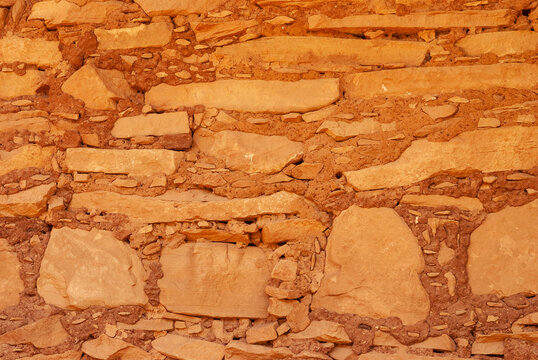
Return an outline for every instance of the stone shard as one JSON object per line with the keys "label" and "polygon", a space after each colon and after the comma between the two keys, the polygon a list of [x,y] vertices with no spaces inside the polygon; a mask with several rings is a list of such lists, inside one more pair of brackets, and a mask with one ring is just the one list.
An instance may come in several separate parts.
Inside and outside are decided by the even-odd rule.
{"label": "stone shard", "polygon": [[37,348],[45,348],[60,345],[69,338],[69,335],[63,327],[60,321],[62,315],[55,315],[50,317],[38,320],[34,322],[11,331],[9,331],[0,336],[0,344],[8,344],[12,345],[27,344],[31,344]]}
{"label": "stone shard", "polygon": [[149,16],[169,15],[173,16],[178,15],[186,15],[196,13],[203,14],[215,9],[226,3],[227,0],[199,0],[195,1],[189,0],[134,0]]}
{"label": "stone shard", "polygon": [[0,72],[0,99],[8,99],[30,95],[36,95],[36,91],[43,83],[45,76],[43,71],[35,70],[26,70],[25,75],[18,75],[13,72]]}
{"label": "stone shard", "polygon": [[141,319],[134,324],[121,323],[117,323],[117,329],[134,330],[160,331],[166,331],[174,329],[174,324],[172,320],[166,319],[154,318],[156,319]]}
{"label": "stone shard", "polygon": [[477,27],[486,28],[502,26],[508,26],[513,23],[514,17],[513,12],[509,9],[500,9],[498,10],[483,10],[451,11],[441,12],[437,11],[431,12],[419,12],[406,15],[381,15],[377,14],[355,15],[346,17],[339,19],[334,19],[324,15],[312,15],[308,17],[308,26],[309,30],[335,30],[349,33],[360,34],[368,30],[381,29],[385,31],[409,33],[427,29],[436,29],[441,30],[455,28],[468,28]]}
{"label": "stone shard", "polygon": [[255,63],[277,63],[282,66],[295,66],[306,70],[329,71],[352,71],[364,65],[380,65],[392,63],[400,63],[410,66],[419,66],[423,61],[428,51],[429,44],[422,42],[402,41],[349,39],[306,36],[278,36],[274,37],[267,37],[217,48],[212,57],[217,63],[218,68],[227,68],[248,62]]}
{"label": "stone shard", "polygon": [[340,96],[339,79],[330,79],[302,80],[293,82],[272,80],[222,80],[206,83],[196,83],[174,86],[163,84],[158,85],[150,89],[146,94],[146,103],[159,111],[176,109],[182,107],[193,107],[197,105],[248,112],[264,112],[277,113],[304,112],[317,109],[330,104],[337,100]]}
{"label": "stone shard", "polygon": [[158,114],[137,115],[137,116],[119,118],[115,123],[111,133],[114,137],[121,138],[128,138],[136,136],[144,136],[148,135],[155,136],[160,136],[170,134],[190,134],[189,119],[187,112],[180,111],[182,112],[174,112]]}
{"label": "stone shard", "polygon": [[82,353],[81,351],[72,350],[62,353],[58,354],[46,355],[40,354],[28,357],[19,358],[18,360],[80,360]]}
{"label": "stone shard", "polygon": [[84,309],[94,305],[109,307],[125,305],[144,305],[147,301],[147,297],[144,291],[144,279],[145,273],[142,264],[135,251],[125,243],[116,239],[110,231],[93,229],[89,231],[64,227],[59,229],[53,229],[41,264],[40,275],[37,281],[37,290],[47,303],[68,309]]}
{"label": "stone shard", "polygon": [[450,104],[444,104],[446,105],[426,106],[422,106],[422,111],[432,118],[434,120],[445,118],[449,117],[453,115],[458,111],[458,107],[456,105]]}
{"label": "stone shard", "polygon": [[463,50],[464,53],[469,56],[479,56],[483,54],[491,53],[500,56],[513,55],[523,53],[528,51],[535,52],[538,50],[538,32],[522,30],[520,31],[506,31],[486,32],[478,34],[469,35],[457,41],[455,45]]}
{"label": "stone shard", "polygon": [[59,50],[59,41],[49,41],[39,38],[32,39],[19,37],[15,35],[6,35],[0,39],[0,62],[8,63],[19,62],[36,65],[40,68],[47,67],[53,67],[59,64],[62,60],[62,56]]}
{"label": "stone shard", "polygon": [[48,170],[52,169],[52,159],[55,153],[55,147],[51,146],[47,147],[41,147],[34,144],[30,144],[18,148],[9,152],[0,149],[0,176],[15,170],[20,170],[26,168],[31,168],[33,167]]}
{"label": "stone shard", "polygon": [[224,356],[224,352],[225,346],[220,344],[199,339],[196,339],[174,334],[166,334],[166,335],[158,338],[152,341],[152,347],[161,353],[174,359],[187,360],[221,360]]}
{"label": "stone shard", "polygon": [[471,234],[470,245],[468,249],[468,256],[467,269],[469,277],[469,282],[472,292],[476,294],[487,294],[494,293],[502,297],[508,296],[519,293],[530,294],[538,294],[538,283],[535,278],[538,271],[538,234],[536,230],[536,221],[538,217],[538,199],[527,204],[519,207],[507,207],[496,213],[489,213],[485,221]]}
{"label": "stone shard", "polygon": [[352,342],[344,329],[344,325],[335,322],[324,320],[319,321],[312,321],[310,325],[304,330],[298,333],[290,334],[288,338],[295,339],[315,339],[319,341],[336,343],[339,344],[351,344]]}
{"label": "stone shard", "polygon": [[415,206],[436,207],[441,207],[450,206],[456,207],[463,210],[472,211],[478,212],[483,210],[483,206],[479,199],[462,196],[463,197],[455,198],[450,196],[438,195],[423,195],[405,194],[399,202],[405,204],[410,204]]}
{"label": "stone shard", "polygon": [[248,344],[244,342],[236,340],[232,340],[225,348],[225,353],[226,357],[235,360],[261,360],[284,359],[291,358],[293,354],[290,349],[283,347],[274,347]]}
{"label": "stone shard", "polygon": [[182,221],[205,220],[225,221],[233,219],[252,219],[265,214],[295,214],[305,208],[306,202],[301,196],[287,192],[279,192],[271,195],[252,198],[201,202],[197,201],[187,202],[179,202],[154,199],[150,197],[143,197],[135,195],[125,195],[104,191],[94,191],[96,192],[75,193],[70,204],[70,209],[85,208],[91,211],[125,214],[135,221],[150,223]]}
{"label": "stone shard", "polygon": [[241,249],[232,244],[216,243],[186,243],[175,249],[164,248],[161,257],[161,265],[164,277],[157,282],[161,290],[160,301],[169,311],[193,315],[216,317],[230,317],[263,318],[268,316],[267,308],[269,303],[264,289],[270,279],[271,265],[263,251],[256,247],[248,247]]}
{"label": "stone shard", "polygon": [[374,318],[400,317],[404,324],[413,324],[427,318],[429,311],[429,300],[418,276],[423,270],[424,262],[421,251],[416,238],[400,216],[391,208],[362,208],[352,206],[336,217],[328,241],[325,273],[319,290],[314,296],[312,308],[317,309],[323,308],[337,313],[351,313]]}
{"label": "stone shard", "polygon": [[99,172],[115,174],[125,174],[144,175],[171,174],[175,172],[179,164],[179,153],[171,150],[157,149],[131,149],[127,150],[113,149],[73,148],[69,148],[66,152],[66,165],[69,172]]}
{"label": "stone shard", "polygon": [[221,132],[198,131],[194,134],[193,143],[205,154],[224,161],[227,169],[243,171],[249,173],[263,173],[270,174],[278,172],[284,168],[288,164],[301,160],[303,155],[303,144],[299,142],[290,141],[286,136],[268,136],[237,131],[232,131],[226,130]]}
{"label": "stone shard", "polygon": [[0,292],[3,296],[0,296],[0,312],[4,310],[5,308],[19,304],[19,295],[24,289],[24,285],[19,273],[21,266],[18,260],[17,255],[14,251],[11,251],[5,239],[0,239],[0,264],[3,264],[0,267]]}
{"label": "stone shard", "polygon": [[95,29],[94,32],[98,41],[98,50],[130,49],[150,47],[161,47],[171,42],[173,25],[166,22],[156,22],[146,25],[142,24],[137,26],[112,29],[108,30],[104,29]]}
{"label": "stone shard", "polygon": [[367,98],[397,96],[414,96],[435,93],[447,93],[468,90],[487,90],[493,87],[498,87],[518,89],[531,89],[538,84],[538,64],[494,64],[489,65],[413,68],[377,71],[353,74],[348,75],[344,78],[343,87],[347,96],[353,98]]}
{"label": "stone shard", "polygon": [[27,190],[19,191],[18,193],[6,195],[0,195],[0,217],[4,216],[7,217],[23,216],[30,217],[36,217],[42,214],[46,209],[48,199],[52,196],[56,189],[55,183],[51,183],[49,184],[36,186]]}
{"label": "stone shard", "polygon": [[231,35],[237,34],[245,30],[250,27],[259,25],[256,19],[252,19],[250,20],[234,20],[216,23],[202,22],[191,22],[189,27],[194,31],[196,39],[199,42],[211,39],[217,39]]}
{"label": "stone shard", "polygon": [[108,70],[100,69],[91,64],[86,64],[80,68],[67,79],[61,87],[62,91],[84,102],[86,107],[98,110],[115,110],[116,106],[116,100],[128,98],[133,93],[124,77],[122,72],[115,70]]}
{"label": "stone shard", "polygon": [[430,142],[425,139],[416,140],[402,154],[399,159],[390,163],[344,173],[348,182],[357,190],[366,190],[387,188],[408,185],[428,178],[436,174],[443,173],[460,174],[474,170],[488,172],[531,169],[538,164],[538,128],[515,126],[493,129],[480,130],[465,132],[446,142]]}
{"label": "stone shard", "polygon": [[309,219],[288,219],[290,220],[273,221],[264,225],[262,229],[262,241],[267,244],[275,244],[283,242],[306,240],[317,237],[324,237],[324,230],[328,227],[317,221]]}
{"label": "stone shard", "polygon": [[217,242],[227,242],[246,243],[250,243],[249,235],[241,232],[232,232],[214,229],[182,229],[181,232],[182,234],[186,235],[187,239],[191,241],[195,241],[199,239],[204,239]]}
{"label": "stone shard", "polygon": [[89,2],[83,6],[79,6],[71,1],[65,0],[56,1],[56,0],[39,1],[33,5],[31,12],[28,18],[30,20],[39,19],[43,19],[48,27],[54,27],[67,25],[86,24],[96,24],[105,23],[111,13],[115,12],[125,7],[124,3],[120,1]]}
{"label": "stone shard", "polygon": [[343,141],[359,135],[367,135],[372,134],[386,130],[395,130],[395,122],[388,124],[382,124],[372,118],[366,118],[359,122],[353,122],[349,123],[344,121],[338,121],[328,120],[323,122],[316,132],[318,133],[322,132],[326,133],[337,141]]}

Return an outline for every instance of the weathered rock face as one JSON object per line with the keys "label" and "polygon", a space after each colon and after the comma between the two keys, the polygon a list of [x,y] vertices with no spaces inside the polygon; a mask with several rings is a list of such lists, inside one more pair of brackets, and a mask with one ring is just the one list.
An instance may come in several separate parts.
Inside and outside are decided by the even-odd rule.
{"label": "weathered rock face", "polygon": [[9,99],[27,95],[35,95],[38,88],[43,84],[44,78],[44,72],[37,70],[27,70],[24,75],[18,75],[14,73],[6,72],[0,73],[0,99]]}
{"label": "weathered rock face", "polygon": [[152,340],[152,345],[156,350],[165,355],[177,359],[202,360],[221,360],[224,356],[224,345],[202,340],[172,334],[168,334],[153,341]]}
{"label": "weathered rock face", "polygon": [[194,13],[204,13],[215,9],[226,2],[226,0],[202,0],[193,2],[189,0],[138,0],[134,1],[150,16],[165,15],[186,15]]}
{"label": "weathered rock face", "polygon": [[258,24],[256,20],[252,19],[253,20],[238,20],[228,21],[224,23],[202,22],[190,22],[190,28],[194,31],[195,35],[197,41],[200,42],[212,39],[217,39],[231,35],[237,34],[245,30],[250,27],[256,26]]}
{"label": "weathered rock face", "polygon": [[533,294],[538,294],[538,285],[536,278],[538,267],[536,260],[538,256],[538,241],[536,229],[536,220],[538,216],[538,199],[519,207],[508,207],[496,213],[489,214],[484,223],[471,234],[471,241],[468,251],[469,259],[467,265],[471,290],[476,294],[487,294],[494,293],[503,297],[518,293]]}
{"label": "weathered rock face", "polygon": [[161,257],[161,264],[164,277],[158,281],[161,291],[160,298],[161,302],[169,311],[187,314],[217,317],[232,317],[263,318],[267,316],[268,298],[264,290],[270,277],[271,265],[263,251],[255,247],[238,248],[234,245],[228,244],[206,243],[188,243],[180,246],[176,249],[163,249]]}
{"label": "weathered rock face", "polygon": [[522,30],[518,31],[488,32],[484,33],[469,35],[456,42],[456,46],[462,49],[465,54],[471,56],[479,56],[483,54],[491,53],[500,56],[512,55],[526,52],[527,51],[536,51],[538,48],[538,33],[531,31]]}
{"label": "weathered rock face", "polygon": [[55,150],[55,148],[51,146],[47,147],[42,147],[32,144],[30,145],[23,146],[9,152],[0,150],[0,175],[4,175],[14,170],[18,170],[32,167],[41,168],[45,170],[50,170],[52,166],[52,160]]}
{"label": "weathered rock face", "polygon": [[11,250],[9,246],[5,240],[0,239],[0,262],[2,265],[0,268],[0,292],[2,295],[0,298],[0,311],[2,311],[6,308],[15,305],[19,304],[19,293],[23,291],[24,289],[23,283],[20,277],[19,272],[21,266],[17,258],[17,254]]}
{"label": "weathered rock face", "polygon": [[173,27],[171,23],[161,22],[157,22],[146,25],[140,25],[133,27],[107,30],[103,29],[95,29],[94,31],[98,41],[98,48],[102,50],[126,49],[130,49],[146,47],[158,47],[163,46],[170,42],[172,37],[172,31]]}
{"label": "weathered rock face", "polygon": [[483,210],[483,206],[479,199],[467,197],[463,197],[457,198],[447,196],[439,195],[418,195],[408,194],[403,196],[400,202],[404,204],[411,204],[417,206],[436,207],[447,206],[451,206],[459,208],[463,210],[472,211],[478,212]]}
{"label": "weathered rock face", "polygon": [[40,354],[33,356],[20,358],[20,360],[80,360],[82,353],[79,351],[74,350],[70,350],[60,354],[44,355]]}
{"label": "weathered rock face", "polygon": [[93,305],[111,307],[123,305],[143,305],[148,301],[144,291],[144,270],[140,260],[134,250],[130,249],[128,245],[118,240],[108,231],[93,229],[89,231],[64,227],[60,229],[53,229],[41,266],[39,277],[37,283],[38,292],[44,298],[46,302],[63,308],[76,309],[83,309]]}
{"label": "weathered rock face", "polygon": [[45,348],[59,345],[68,339],[69,335],[64,328],[60,321],[61,315],[55,315],[50,317],[38,320],[32,323],[0,335],[0,344],[8,344],[12,345],[25,344],[31,344],[37,348]]}
{"label": "weathered rock face", "polygon": [[85,24],[89,23],[94,24],[104,23],[111,13],[120,9],[125,5],[119,1],[88,2],[90,3],[81,2],[82,6],[80,6],[75,3],[65,0],[56,1],[50,0],[37,2],[33,6],[31,12],[28,18],[29,20],[38,19],[43,19],[48,27],[56,27],[60,25],[66,25]]}
{"label": "weathered rock face", "polygon": [[38,216],[46,210],[47,201],[56,189],[56,185],[52,183],[50,184],[37,186],[27,190],[21,191],[17,193],[9,195],[0,195],[0,216],[9,216],[7,217],[20,216],[34,217]]}
{"label": "weathered rock face", "polygon": [[312,308],[323,308],[340,313],[352,313],[367,317],[382,318],[393,316],[399,317],[404,324],[411,324],[425,319],[429,311],[429,302],[428,297],[418,277],[424,266],[424,261],[416,239],[407,226],[394,210],[386,208],[366,209],[352,206],[340,214],[334,221],[332,231],[328,241],[325,274],[319,290],[314,296]]}
{"label": "weathered rock face", "polygon": [[302,143],[292,141],[283,136],[268,136],[232,131],[223,131],[215,133],[203,131],[195,133],[193,140],[194,143],[203,153],[226,161],[226,168],[233,170],[239,170],[251,173],[259,172],[264,173],[274,173],[279,171],[290,163],[301,160],[303,153],[303,147]]}
{"label": "weathered rock face", "polygon": [[24,38],[13,35],[9,35],[0,39],[0,61],[7,63],[14,62],[23,62],[36,65],[41,68],[44,67],[52,67],[60,63],[62,57],[59,48],[59,41],[49,41],[42,39],[36,39]]}
{"label": "weathered rock face", "polygon": [[263,226],[262,231],[262,239],[264,243],[271,244],[279,243],[289,241],[305,240],[314,238],[318,236],[323,236],[323,232],[327,227],[318,221],[309,219],[291,219],[287,220],[270,222]]}
{"label": "weathered rock face", "polygon": [[379,122],[371,118],[367,118],[362,121],[349,123],[341,121],[334,121],[330,120],[324,121],[317,131],[326,133],[337,141],[342,141],[360,135],[368,135],[383,131],[395,130],[395,122],[384,124]]}
{"label": "weathered rock face", "polygon": [[190,134],[189,119],[187,112],[171,112],[169,113],[140,115],[136,116],[119,118],[114,124],[114,128],[111,130],[111,134],[115,137],[120,138],[127,138],[137,136],[142,136],[149,135],[158,136],[170,134]]}

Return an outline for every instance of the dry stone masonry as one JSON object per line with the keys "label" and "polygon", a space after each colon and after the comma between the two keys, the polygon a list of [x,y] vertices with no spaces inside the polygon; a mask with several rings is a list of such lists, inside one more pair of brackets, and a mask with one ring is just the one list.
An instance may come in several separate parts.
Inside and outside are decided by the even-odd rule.
{"label": "dry stone masonry", "polygon": [[0,0],[0,360],[13,360],[534,360],[538,357],[538,2],[533,0]]}

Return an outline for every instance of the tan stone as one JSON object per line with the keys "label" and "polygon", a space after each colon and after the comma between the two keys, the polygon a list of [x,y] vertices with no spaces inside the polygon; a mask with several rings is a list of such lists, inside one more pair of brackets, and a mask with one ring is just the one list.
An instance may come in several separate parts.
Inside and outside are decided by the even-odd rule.
{"label": "tan stone", "polygon": [[29,324],[7,332],[0,336],[0,344],[8,344],[12,345],[25,344],[31,344],[37,348],[45,348],[59,345],[69,339],[69,335],[63,327],[60,321],[62,315],[56,315],[41,319]]}
{"label": "tan stone", "polygon": [[421,348],[432,349],[436,351],[451,352],[456,351],[456,345],[450,336],[444,334],[442,335],[433,337],[429,337],[425,340],[421,342],[410,345],[410,347],[415,348]]}
{"label": "tan stone", "polygon": [[26,168],[31,168],[33,167],[48,170],[52,169],[52,158],[55,153],[55,147],[50,146],[48,147],[41,147],[37,145],[29,144],[18,148],[9,152],[0,149],[0,175],[4,175],[14,170],[18,170]]}
{"label": "tan stone", "polygon": [[292,169],[291,175],[296,179],[309,180],[315,179],[323,167],[323,163],[313,163],[303,162],[297,166]]}
{"label": "tan stone", "polygon": [[446,357],[433,356],[419,355],[411,354],[404,351],[403,352],[391,353],[393,354],[382,352],[383,353],[373,352],[369,352],[358,356],[358,360],[437,360],[441,359],[450,360],[469,360],[469,358],[463,358],[454,356]]}
{"label": "tan stone", "polygon": [[121,9],[125,6],[123,2],[117,1],[89,2],[83,6],[79,6],[73,2],[66,0],[49,0],[37,2],[33,6],[31,12],[28,18],[30,20],[39,19],[43,19],[48,27],[56,27],[60,25],[72,25],[89,23],[94,24],[105,23],[111,13]]}
{"label": "tan stone", "polygon": [[305,207],[305,200],[301,196],[287,192],[279,192],[271,195],[254,198],[236,199],[221,201],[191,201],[179,202],[162,200],[134,195],[125,195],[104,191],[94,191],[96,192],[74,193],[69,209],[86,208],[91,211],[126,214],[131,220],[148,223],[183,221],[189,221],[202,219],[207,220],[225,221],[233,219],[251,219],[264,214],[295,214]]}
{"label": "tan stone", "polygon": [[340,95],[338,79],[317,79],[315,80],[302,80],[293,82],[272,80],[222,80],[206,83],[195,83],[175,86],[161,84],[151,88],[146,94],[145,102],[158,111],[201,105],[229,110],[233,110],[249,112],[264,112],[277,113],[304,112],[317,109],[332,103],[338,99]]}
{"label": "tan stone", "polygon": [[315,339],[319,341],[326,342],[330,342],[340,344],[351,344],[352,342],[345,330],[343,325],[335,322],[324,320],[319,321],[312,321],[308,327],[304,330],[298,333],[288,335],[290,339]]}
{"label": "tan stone", "polygon": [[126,27],[107,30],[105,29],[95,29],[94,32],[98,41],[98,50],[130,49],[152,47],[161,47],[171,42],[173,25],[166,22],[156,22],[146,25],[142,24],[134,27]]}
{"label": "tan stone", "polygon": [[509,333],[491,333],[486,335],[484,334],[477,334],[476,339],[472,346],[471,353],[474,354],[497,355],[503,355],[504,351],[504,343],[506,339],[518,339],[528,341],[534,343],[538,343],[538,331],[532,331],[528,332],[525,332],[513,334]]}
{"label": "tan stone", "polygon": [[157,282],[161,290],[160,301],[169,311],[193,315],[198,315],[214,317],[232,317],[263,318],[267,316],[268,299],[264,291],[266,285],[270,277],[271,265],[261,249],[254,247],[248,247],[241,249],[232,244],[214,243],[186,243],[175,249],[163,248],[161,256],[161,265],[164,277]]}
{"label": "tan stone", "polygon": [[182,229],[181,233],[185,235],[189,241],[195,241],[200,239],[204,239],[217,242],[226,242],[245,243],[249,243],[250,241],[249,235],[244,233],[238,232],[232,232],[214,229]]}
{"label": "tan stone", "polygon": [[246,335],[246,341],[250,344],[264,343],[273,340],[277,338],[276,328],[278,327],[278,322],[274,321],[276,322],[272,322],[256,325],[255,325],[247,330]]}
{"label": "tan stone", "polygon": [[297,262],[292,260],[286,259],[282,259],[277,262],[271,273],[271,277],[277,279],[284,281],[293,281],[296,279],[298,266]]}
{"label": "tan stone", "polygon": [[435,93],[447,93],[468,90],[487,90],[493,87],[499,87],[519,89],[531,89],[538,84],[538,65],[532,64],[494,64],[492,65],[483,65],[413,68],[377,71],[351,74],[344,77],[343,86],[347,97],[354,98],[366,98],[396,96],[414,96]]}
{"label": "tan stone", "polygon": [[43,71],[28,69],[24,75],[18,75],[13,72],[0,72],[0,99],[9,99],[29,95],[36,95],[36,91],[43,83],[45,76]]}
{"label": "tan stone", "polygon": [[144,305],[147,301],[147,297],[144,291],[144,280],[145,272],[135,251],[125,243],[116,239],[110,231],[93,229],[89,231],[64,227],[60,229],[53,228],[41,265],[40,275],[37,281],[37,290],[46,302],[63,308],[74,309],[84,309],[93,305],[112,307],[124,305]]}
{"label": "tan stone", "polygon": [[237,340],[233,340],[225,347],[225,354],[227,359],[238,360],[260,360],[283,359],[290,358],[293,354],[290,349],[283,347],[274,347],[259,345],[253,345]]}
{"label": "tan stone", "polygon": [[439,173],[461,174],[474,169],[485,172],[528,169],[537,165],[538,151],[538,128],[514,126],[495,129],[480,130],[465,132],[446,142],[430,142],[426,139],[416,140],[402,154],[397,160],[387,164],[374,166],[360,170],[344,172],[346,179],[356,190],[366,190],[386,188],[408,185],[428,178]]}
{"label": "tan stone", "polygon": [[80,68],[67,79],[61,87],[62,91],[85,103],[85,107],[98,110],[115,110],[116,106],[116,100],[128,98],[133,93],[124,77],[122,72],[115,70],[106,70],[97,68],[91,64],[86,64]]}
{"label": "tan stone", "polygon": [[262,229],[262,239],[265,244],[274,244],[289,241],[298,241],[312,238],[320,236],[325,236],[323,232],[327,227],[318,221],[309,219],[288,219],[290,220],[275,221],[265,224]]}
{"label": "tan stone", "polygon": [[34,64],[41,68],[46,67],[53,67],[59,64],[62,59],[62,56],[59,50],[59,41],[49,41],[39,38],[29,39],[31,38],[24,38],[14,35],[6,35],[0,39],[0,61],[6,63],[21,62],[29,64]]}
{"label": "tan stone", "polygon": [[44,131],[52,134],[52,128],[53,128],[47,118],[41,117],[34,117],[30,118],[23,118],[15,120],[5,120],[0,118],[0,132],[15,131],[27,131],[36,133],[39,132]]}
{"label": "tan stone", "polygon": [[382,124],[372,118],[366,118],[359,122],[355,122],[347,123],[349,122],[328,120],[323,122],[316,132],[318,133],[322,132],[326,133],[337,141],[343,141],[359,135],[368,135],[387,130],[395,130],[395,122],[388,124]]}
{"label": "tan stone", "polygon": [[297,300],[282,300],[273,298],[269,298],[269,305],[268,310],[269,314],[273,315],[277,317],[285,317],[289,315],[293,308],[294,304],[298,304]]}
{"label": "tan stone", "polygon": [[159,331],[174,330],[174,324],[173,320],[165,319],[159,319],[142,319],[138,320],[135,324],[130,324],[118,322],[117,327],[118,329],[133,330]]}
{"label": "tan stone", "polygon": [[168,134],[190,134],[189,119],[187,112],[171,112],[169,113],[140,115],[129,117],[123,117],[118,119],[115,123],[111,133],[114,137],[121,138],[127,138],[136,136],[147,135],[160,136]]}
{"label": "tan stone", "polygon": [[199,339],[196,339],[174,334],[168,334],[152,341],[152,345],[156,350],[165,355],[176,359],[185,360],[221,360],[224,356],[224,346],[220,344],[215,343]]}
{"label": "tan stone", "polygon": [[190,26],[194,33],[197,41],[200,42],[211,39],[217,39],[242,32],[250,27],[258,25],[258,22],[254,19],[249,20],[232,20],[224,22],[215,23],[203,22],[191,22]]}
{"label": "tan stone", "polygon": [[100,172],[116,174],[151,175],[164,174],[169,175],[175,172],[180,160],[179,153],[171,150],[157,149],[132,149],[128,150],[110,149],[76,148],[69,148],[66,152],[66,165],[69,172]]}
{"label": "tan stone", "polygon": [[477,126],[480,128],[495,128],[500,126],[501,124],[499,119],[497,118],[480,118]]}
{"label": "tan stone", "polygon": [[456,207],[463,210],[478,212],[483,210],[483,206],[479,199],[462,196],[458,198],[442,195],[422,195],[406,194],[401,198],[400,203],[409,204],[416,206],[433,207]]}
{"label": "tan stone", "polygon": [[444,241],[440,243],[440,249],[438,255],[438,260],[441,265],[445,265],[449,263],[454,257],[455,251],[446,245]]}
{"label": "tan stone", "polygon": [[48,355],[44,355],[40,354],[28,357],[19,358],[19,360],[80,360],[82,353],[81,351],[70,350],[63,353],[57,354]]}
{"label": "tan stone", "polygon": [[428,106],[422,106],[422,111],[435,120],[449,117],[453,115],[458,111],[458,107],[456,105],[450,104],[444,104],[446,105]]}
{"label": "tan stone", "polygon": [[0,292],[2,295],[0,298],[0,312],[8,307],[17,305],[19,302],[19,295],[24,289],[24,285],[19,273],[21,266],[18,260],[16,252],[11,251],[5,239],[0,239],[0,264],[3,264],[0,267]]}
{"label": "tan stone", "polygon": [[519,207],[507,207],[496,213],[489,213],[485,221],[471,234],[470,245],[468,249],[468,257],[467,268],[471,290],[476,294],[487,294],[494,293],[502,297],[518,293],[533,294],[538,294],[538,283],[535,278],[538,271],[538,236],[536,230],[536,220],[538,216],[538,199]]}
{"label": "tan stone", "polygon": [[412,324],[425,319],[429,312],[429,301],[418,275],[423,271],[424,261],[417,240],[405,223],[394,210],[387,208],[373,208],[369,209],[352,206],[340,214],[334,221],[332,231],[328,241],[325,274],[319,290],[314,296],[312,308],[321,308],[340,313],[352,313],[373,318],[400,317],[404,324]]}
{"label": "tan stone", "polygon": [[429,45],[423,42],[379,40],[348,39],[312,36],[278,36],[274,37],[267,37],[217,48],[211,57],[217,62],[217,67],[223,69],[246,63],[276,63],[282,66],[294,66],[305,70],[328,71],[352,71],[364,65],[381,65],[391,63],[400,63],[410,66],[419,66],[425,58]]}
{"label": "tan stone", "polygon": [[349,359],[353,359],[352,356],[356,356],[352,350],[352,347],[349,345],[336,345],[329,353],[330,357],[335,360],[348,360],[348,357],[351,356]]}
{"label": "tan stone", "polygon": [[19,191],[18,193],[7,195],[0,195],[0,216],[12,217],[16,216],[37,217],[46,210],[47,202],[48,200],[56,190],[55,182],[49,184],[36,186],[27,190]]}
{"label": "tan stone", "polygon": [[102,334],[96,339],[85,341],[82,345],[82,351],[86,354],[94,358],[99,359],[106,360],[113,355],[119,351],[130,346],[130,344],[119,339],[114,338],[110,337],[105,334]]}
{"label": "tan stone", "polygon": [[310,311],[310,307],[312,300],[312,295],[308,294],[299,302],[293,303],[291,312],[286,316],[286,320],[292,332],[297,332],[305,330],[309,326],[311,322],[309,315]]}
{"label": "tan stone", "polygon": [[150,17],[161,15],[186,15],[194,13],[203,14],[215,9],[226,3],[226,0],[199,0],[195,1],[189,0],[134,0]]}
{"label": "tan stone", "polygon": [[514,19],[511,10],[507,9],[500,9],[498,10],[486,10],[448,11],[444,12],[438,11],[413,13],[406,15],[380,15],[376,14],[356,15],[346,17],[339,19],[334,19],[324,15],[312,15],[308,17],[308,26],[309,30],[336,30],[351,33],[355,33],[360,34],[367,30],[379,29],[386,30],[393,32],[400,32],[409,33],[427,29],[437,29],[466,28],[479,27],[484,28],[510,25]]}
{"label": "tan stone", "polygon": [[455,45],[463,50],[464,54],[470,56],[479,56],[483,54],[491,53],[500,56],[513,55],[523,53],[528,51],[535,52],[538,50],[538,33],[532,31],[522,30],[520,31],[505,31],[485,32],[478,34],[469,35],[457,41]]}
{"label": "tan stone", "polygon": [[220,132],[198,131],[194,134],[193,143],[205,154],[225,161],[225,166],[230,169],[244,171],[248,173],[254,173],[258,172],[272,174],[281,170],[290,163],[295,162],[301,159],[303,155],[303,144],[299,142],[290,141],[286,136],[270,136],[234,131],[225,130]]}

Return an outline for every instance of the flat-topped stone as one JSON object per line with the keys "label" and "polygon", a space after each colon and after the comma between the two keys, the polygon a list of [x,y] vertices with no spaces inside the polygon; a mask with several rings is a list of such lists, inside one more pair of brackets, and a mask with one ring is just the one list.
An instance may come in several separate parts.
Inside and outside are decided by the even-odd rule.
{"label": "flat-topped stone", "polygon": [[0,268],[0,292],[2,295],[0,298],[0,312],[4,310],[5,308],[19,304],[19,295],[24,289],[24,285],[19,273],[21,266],[18,260],[16,252],[12,250],[5,239],[0,239],[0,264],[3,264]]}
{"label": "flat-topped stone", "polygon": [[17,62],[21,62],[29,64],[36,64],[39,68],[48,67],[53,67],[60,63],[62,56],[59,47],[59,41],[50,41],[39,38],[25,38],[14,35],[6,35],[0,39],[0,62],[8,63]]}
{"label": "flat-topped stone", "polygon": [[168,15],[172,16],[179,15],[186,15],[195,13],[202,14],[213,10],[226,3],[226,0],[199,0],[195,1],[189,0],[134,0],[143,9],[145,13],[152,17],[162,15]]}
{"label": "flat-topped stone", "polygon": [[56,190],[56,183],[48,183],[50,184],[36,186],[29,189],[20,191],[14,194],[4,195],[0,195],[0,216],[11,217],[19,216],[36,217],[42,214],[46,209],[48,199],[49,199]]}
{"label": "flat-topped stone", "polygon": [[102,50],[131,49],[147,47],[161,47],[171,42],[173,25],[167,22],[155,22],[147,25],[141,24],[137,26],[112,29],[108,30],[104,29],[95,29],[94,32],[98,41],[98,49]]}
{"label": "flat-topped stone", "polygon": [[38,88],[43,84],[45,77],[45,72],[37,70],[33,70],[27,69],[24,75],[18,75],[13,72],[0,72],[0,99],[10,99],[22,96],[28,96],[35,95]]}
{"label": "flat-topped stone", "polygon": [[38,348],[45,348],[59,345],[68,340],[70,336],[64,328],[60,321],[62,315],[54,315],[36,321],[0,335],[0,344],[8,344],[13,345],[26,344],[30,344]]}
{"label": "flat-topped stone", "polygon": [[522,30],[517,31],[507,31],[485,32],[478,34],[468,35],[457,41],[455,45],[463,50],[464,54],[470,56],[479,56],[483,54],[491,53],[500,56],[520,54],[528,51],[535,52],[538,50],[538,33],[534,31]]}
{"label": "flat-topped stone", "polygon": [[221,360],[224,356],[224,352],[225,346],[220,344],[200,339],[191,338],[184,336],[169,333],[152,341],[151,346],[159,352],[174,359],[199,360]]}
{"label": "flat-topped stone", "polygon": [[51,146],[43,147],[33,144],[25,145],[9,152],[0,149],[0,175],[4,175],[12,171],[21,169],[34,167],[46,170],[50,170],[52,167],[52,159],[55,153],[55,147]]}
{"label": "flat-topped stone", "polygon": [[79,6],[73,2],[66,0],[45,0],[33,4],[28,20],[43,19],[48,27],[54,28],[58,26],[82,24],[96,24],[105,23],[110,14],[125,7],[125,3],[118,1],[89,2],[82,6]]}
{"label": "flat-topped stone", "polygon": [[189,119],[187,112],[181,111],[179,112],[173,112],[158,114],[143,114],[135,116],[118,118],[115,123],[111,133],[114,137],[121,138],[128,138],[136,136],[146,136],[144,135],[160,136],[170,134],[190,134]]}
{"label": "flat-topped stone", "polygon": [[405,194],[399,202],[405,204],[410,204],[415,206],[436,207],[447,206],[451,206],[459,208],[463,210],[472,211],[478,212],[483,210],[483,206],[480,200],[476,198],[472,198],[463,196],[458,198],[448,196],[440,195],[425,195]]}

